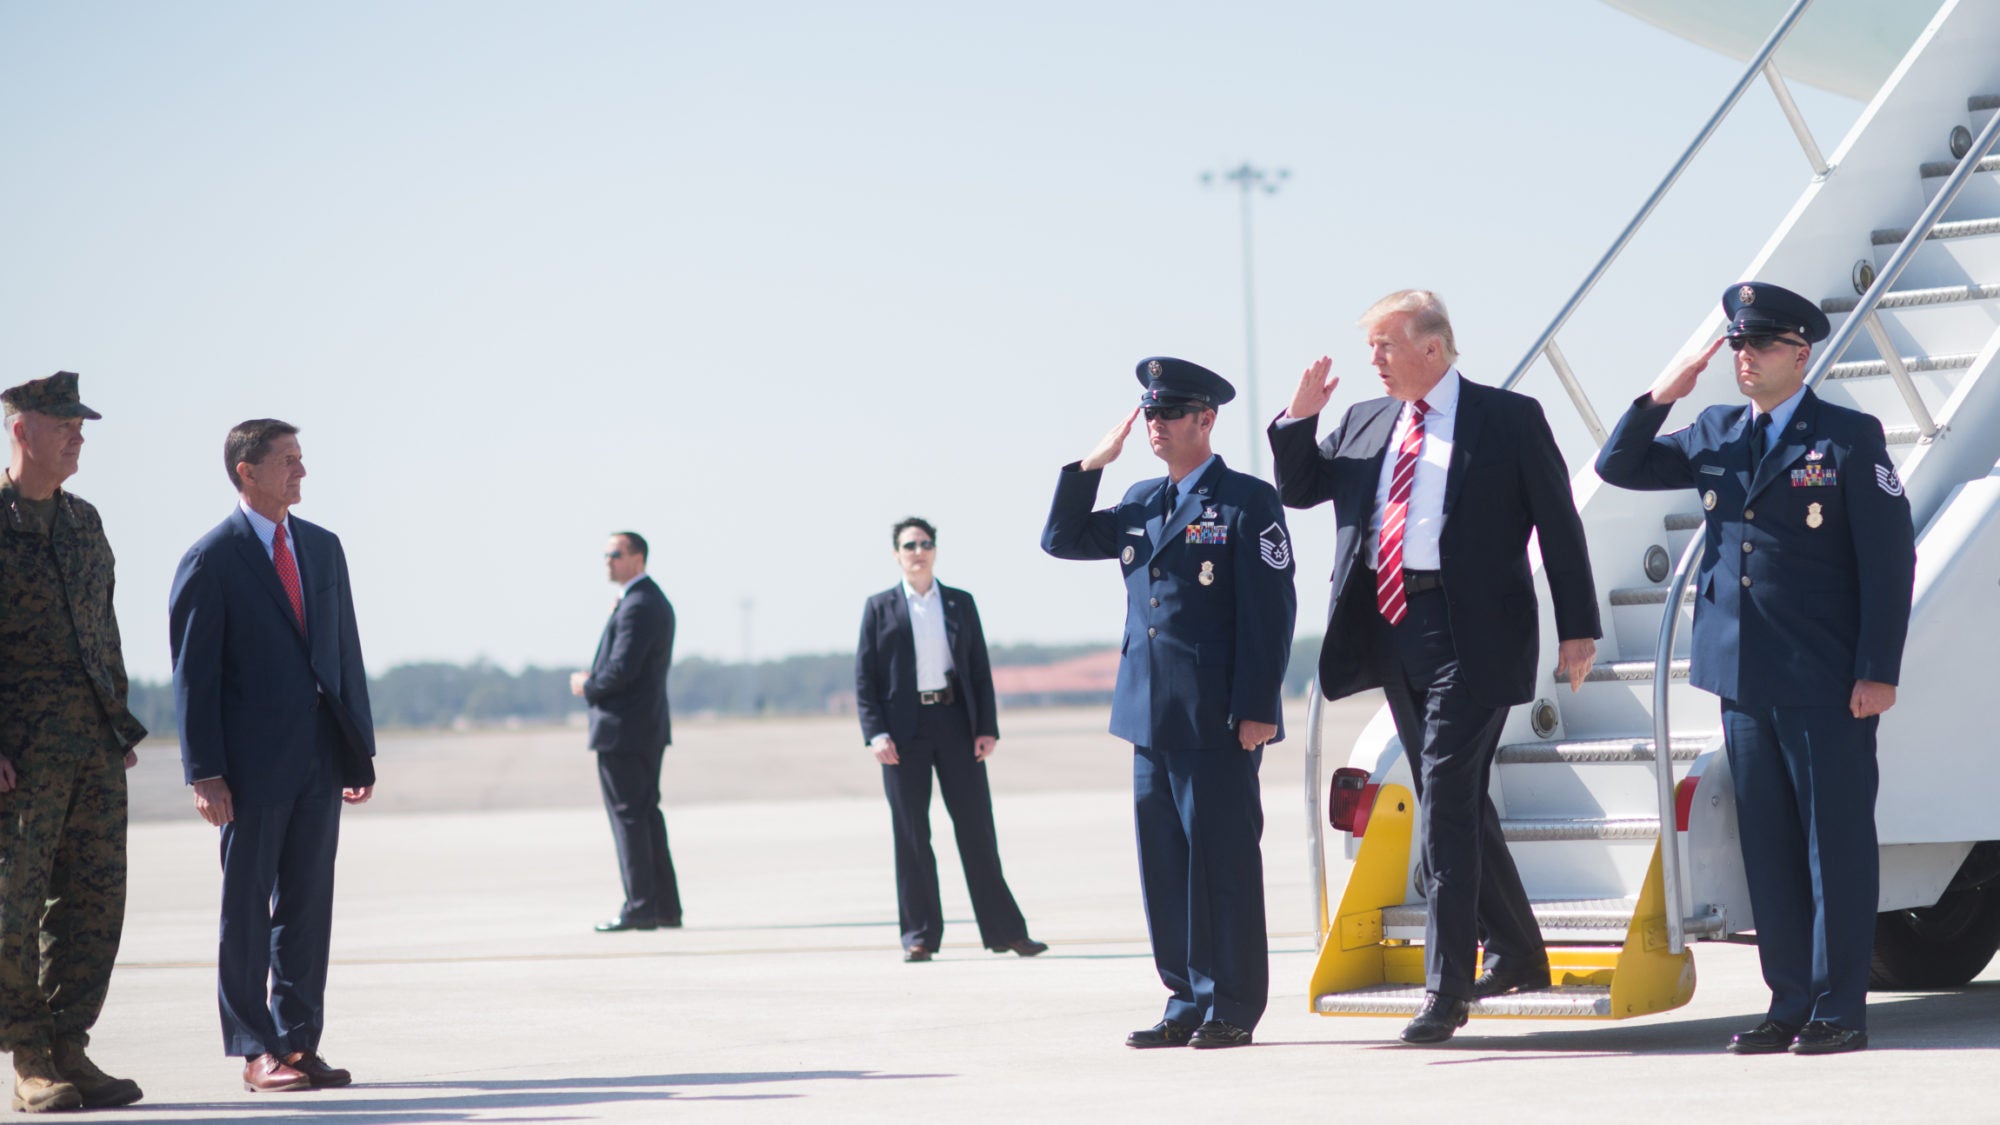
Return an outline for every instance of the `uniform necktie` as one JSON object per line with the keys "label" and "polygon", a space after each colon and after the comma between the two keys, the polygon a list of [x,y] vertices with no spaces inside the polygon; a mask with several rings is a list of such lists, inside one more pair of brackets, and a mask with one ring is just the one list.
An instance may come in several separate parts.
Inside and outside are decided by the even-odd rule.
{"label": "uniform necktie", "polygon": [[1767,412],[1758,414],[1752,423],[1751,446],[1753,468],[1759,464],[1767,452],[1769,440],[1769,430],[1772,416]]}
{"label": "uniform necktie", "polygon": [[1377,579],[1378,609],[1391,625],[1399,624],[1407,612],[1403,573],[1403,545],[1406,520],[1416,467],[1421,454],[1425,436],[1424,417],[1429,408],[1426,402],[1419,400],[1413,404],[1410,424],[1399,447],[1388,498],[1382,516],[1378,555]]}
{"label": "uniform necktie", "polygon": [[295,559],[287,544],[286,525],[281,522],[275,526],[273,541],[273,561],[281,583],[287,595],[297,624],[302,632],[305,627],[301,583]]}

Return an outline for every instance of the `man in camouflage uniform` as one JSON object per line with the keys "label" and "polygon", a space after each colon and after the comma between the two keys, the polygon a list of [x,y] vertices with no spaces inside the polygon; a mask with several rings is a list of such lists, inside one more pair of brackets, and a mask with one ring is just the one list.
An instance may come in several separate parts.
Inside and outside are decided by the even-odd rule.
{"label": "man in camouflage uniform", "polygon": [[147,732],[127,709],[127,682],[113,603],[114,559],[95,508],[60,487],[78,469],[83,420],[101,417],[78,401],[76,374],[64,372],[0,392],[12,458],[0,487],[0,1048],[11,1052],[16,1075],[12,1108],[27,1112],[130,1104],[143,1096],[136,1082],[103,1074],[83,1053],[89,1031],[102,1008],[121,935],[125,904],[127,791],[124,770],[137,762],[132,748]]}

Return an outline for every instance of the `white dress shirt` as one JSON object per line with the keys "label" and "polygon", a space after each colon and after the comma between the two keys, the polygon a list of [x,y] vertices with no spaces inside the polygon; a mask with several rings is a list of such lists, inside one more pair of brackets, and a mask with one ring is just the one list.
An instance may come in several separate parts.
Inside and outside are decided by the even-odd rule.
{"label": "white dress shirt", "polygon": [[906,579],[902,584],[914,636],[916,661],[916,686],[919,691],[935,691],[944,689],[949,683],[948,677],[953,668],[949,648],[943,604],[939,586],[934,580],[927,594],[918,594]]}
{"label": "white dress shirt", "polygon": [[[1456,410],[1460,395],[1460,375],[1453,366],[1423,398],[1426,405],[1423,442],[1415,471],[1403,535],[1403,567],[1407,570],[1435,570],[1440,568],[1439,540],[1444,522],[1443,505],[1453,446]],[[1385,453],[1369,527],[1368,559],[1371,569],[1378,568],[1383,513],[1389,498],[1401,445],[1414,417],[1414,403],[1405,403],[1401,411]]]}
{"label": "white dress shirt", "polygon": [[[275,535],[277,524],[257,512],[239,496],[239,508],[247,517],[254,531],[260,539],[267,556],[275,562]],[[294,531],[288,515],[285,522],[288,548],[296,569],[298,562],[298,555]],[[305,611],[303,601],[303,575],[301,571],[301,604],[299,608],[300,619],[304,620]]]}
{"label": "white dress shirt", "polygon": [[[1766,453],[1778,446],[1781,435],[1795,413],[1803,398],[1804,389],[1803,384],[1793,395],[1777,405],[1770,411],[1771,419],[1766,437]],[[1750,416],[1746,425],[1753,426],[1759,412],[1753,402],[1750,411]],[[1746,428],[1746,435],[1752,431]]]}

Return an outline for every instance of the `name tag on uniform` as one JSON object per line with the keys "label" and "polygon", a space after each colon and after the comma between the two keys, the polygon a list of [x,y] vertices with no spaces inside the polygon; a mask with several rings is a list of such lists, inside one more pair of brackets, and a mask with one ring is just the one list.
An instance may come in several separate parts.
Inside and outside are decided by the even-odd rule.
{"label": "name tag on uniform", "polygon": [[1723,466],[1713,465],[1701,465],[1700,472],[1706,475],[1711,475],[1718,476],[1725,475],[1726,470]]}
{"label": "name tag on uniform", "polygon": [[1791,483],[1793,487],[1820,487],[1835,486],[1837,482],[1837,470],[1818,464],[1810,464],[1805,467],[1791,470]]}
{"label": "name tag on uniform", "polygon": [[1228,528],[1227,524],[1211,523],[1189,524],[1186,529],[1185,542],[1191,544],[1227,545]]}

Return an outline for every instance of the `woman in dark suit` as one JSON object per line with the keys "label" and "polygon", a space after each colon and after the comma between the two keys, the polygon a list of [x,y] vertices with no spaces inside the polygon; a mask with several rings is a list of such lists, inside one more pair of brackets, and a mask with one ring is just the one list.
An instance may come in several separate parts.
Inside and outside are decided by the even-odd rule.
{"label": "woman in dark suit", "polygon": [[933,576],[936,532],[926,520],[909,516],[896,524],[891,536],[903,581],[866,601],[856,657],[857,706],[865,742],[881,765],[893,825],[900,920],[906,962],[927,962],[940,947],[943,923],[936,864],[930,841],[929,810],[933,769],[952,822],[982,940],[990,950],[1031,957],[1048,947],[1027,937],[1025,921],[1002,875],[984,761],[997,747],[998,735],[990,665],[976,604],[967,592],[942,586]]}

